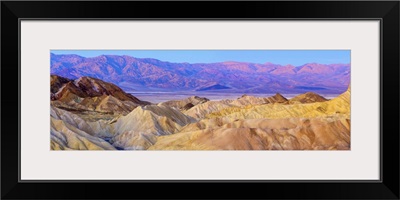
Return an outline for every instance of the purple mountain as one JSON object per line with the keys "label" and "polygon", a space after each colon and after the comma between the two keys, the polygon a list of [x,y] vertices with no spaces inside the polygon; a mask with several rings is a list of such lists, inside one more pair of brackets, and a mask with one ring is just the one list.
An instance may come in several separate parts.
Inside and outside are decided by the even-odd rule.
{"label": "purple mountain", "polygon": [[201,63],[196,64],[182,63],[173,63],[147,58],[136,58],[129,56],[104,55],[96,57],[87,58],[76,55],[59,55],[51,54],[51,74],[73,79],[79,78],[85,76],[97,78],[117,85],[126,90],[147,90],[174,91],[178,90],[187,91],[225,91],[243,93],[302,93],[310,91],[315,91],[319,93],[325,93],[338,94],[344,92],[348,88],[350,81],[350,64],[331,64],[327,65],[315,63],[310,63],[295,67],[291,65],[283,66],[271,63],[258,64],[241,62]]}

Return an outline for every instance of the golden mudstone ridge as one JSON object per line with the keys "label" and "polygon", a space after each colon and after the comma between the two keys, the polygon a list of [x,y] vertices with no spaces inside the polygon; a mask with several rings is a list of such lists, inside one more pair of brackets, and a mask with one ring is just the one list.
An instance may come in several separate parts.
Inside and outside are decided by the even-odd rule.
{"label": "golden mudstone ridge", "polygon": [[187,110],[191,108],[196,105],[204,103],[208,101],[209,101],[209,99],[196,96],[193,96],[188,98],[180,100],[173,100],[160,103],[158,104],[161,105],[168,106],[180,109],[181,110]]}
{"label": "golden mudstone ridge", "polygon": [[157,141],[149,150],[156,150],[160,149],[169,150],[338,150],[345,150],[350,149],[350,132],[349,134],[350,121],[344,117],[337,117],[332,119],[326,118],[322,118],[304,119],[300,118],[284,119],[252,119],[240,120],[226,124],[220,127],[202,129],[194,131],[182,132],[173,135],[163,136],[159,137]]}
{"label": "golden mudstone ridge", "polygon": [[151,150],[163,149],[172,150],[270,150],[350,150],[350,89],[336,98],[329,101],[305,104],[297,104],[293,105],[277,104],[256,105],[249,108],[229,108],[210,114],[204,119],[197,122],[186,126],[179,133],[158,137],[157,142],[148,149]]}
{"label": "golden mudstone ridge", "polygon": [[112,145],[100,138],[91,135],[70,124],[58,119],[51,117],[51,142],[50,142],[52,150],[116,150]]}
{"label": "golden mudstone ridge", "polygon": [[254,105],[280,103],[286,103],[288,100],[280,94],[278,92],[276,95],[269,97],[258,97],[246,95],[244,95],[241,97],[231,102],[230,104],[233,105],[243,107],[241,106]]}
{"label": "golden mudstone ridge", "polygon": [[120,118],[116,121],[114,130],[116,135],[113,139],[115,141],[114,145],[126,149],[146,149],[150,146],[153,145],[156,140],[156,136],[173,134],[179,132],[180,129],[188,124],[195,122],[195,119],[185,115],[175,108],[161,105],[148,105],[143,107],[138,107],[126,116]]}
{"label": "golden mudstone ridge", "polygon": [[293,103],[309,103],[322,102],[327,101],[327,99],[315,93],[311,92],[308,92],[294,97],[288,102]]}
{"label": "golden mudstone ridge", "polygon": [[228,108],[219,110],[219,111],[208,114],[205,118],[223,117],[233,119],[250,119],[265,118],[269,119],[274,118],[306,117],[311,118],[309,117],[327,116],[335,114],[343,114],[350,115],[350,92],[349,90],[335,98],[329,101],[312,103],[304,104],[295,104],[291,105],[279,104],[273,104],[257,105],[244,108]]}

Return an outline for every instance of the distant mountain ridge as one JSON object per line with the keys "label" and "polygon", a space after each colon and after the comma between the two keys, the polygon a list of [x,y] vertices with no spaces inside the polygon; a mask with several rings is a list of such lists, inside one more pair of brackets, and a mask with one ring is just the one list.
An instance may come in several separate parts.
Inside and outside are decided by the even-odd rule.
{"label": "distant mountain ridge", "polygon": [[254,63],[238,62],[233,61],[216,63],[199,63],[195,64],[185,63],[171,63],[149,58],[137,58],[129,56],[104,55],[95,57],[87,58],[76,55],[59,55],[51,54],[51,74],[73,79],[77,79],[86,76],[96,78],[113,83],[125,90],[166,90],[171,91],[175,90],[188,91],[202,90],[213,91],[217,91],[222,88],[231,92],[246,93],[302,93],[312,91],[317,91],[320,93],[325,93],[338,94],[346,91],[350,82],[350,64],[328,64],[309,63],[297,67],[290,65],[283,66],[271,63],[258,64]]}

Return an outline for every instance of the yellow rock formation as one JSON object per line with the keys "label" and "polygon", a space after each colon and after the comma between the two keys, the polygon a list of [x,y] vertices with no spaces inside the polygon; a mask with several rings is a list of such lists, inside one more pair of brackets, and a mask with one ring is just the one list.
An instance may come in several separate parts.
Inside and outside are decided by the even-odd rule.
{"label": "yellow rock formation", "polygon": [[265,104],[242,108],[236,107],[229,107],[206,115],[206,118],[195,123],[190,124],[185,127],[178,133],[171,135],[159,136],[155,144],[148,149],[151,150],[263,150],[346,150],[350,149],[350,89],[331,101],[304,104],[287,105],[283,104]]}

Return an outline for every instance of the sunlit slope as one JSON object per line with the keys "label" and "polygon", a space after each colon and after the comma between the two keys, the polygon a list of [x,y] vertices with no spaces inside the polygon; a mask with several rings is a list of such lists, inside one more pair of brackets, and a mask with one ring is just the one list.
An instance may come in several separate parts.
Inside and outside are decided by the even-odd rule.
{"label": "sunlit slope", "polygon": [[193,96],[188,98],[180,100],[172,100],[160,103],[158,105],[168,106],[170,107],[177,108],[180,110],[187,110],[195,106],[196,105],[204,103],[208,101],[209,101],[209,99],[196,96]]}
{"label": "sunlit slope", "polygon": [[99,137],[108,136],[110,131],[111,127],[108,123],[104,121],[90,122],[86,122],[78,116],[72,113],[51,106],[50,126],[51,140],[50,142],[52,150],[116,150],[113,146],[104,140]]}
{"label": "sunlit slope", "polygon": [[62,121],[63,120],[57,120],[51,117],[51,142],[50,142],[52,150],[116,150],[113,146],[104,140],[98,137],[93,136],[69,124]]}
{"label": "sunlit slope", "polygon": [[237,107],[229,104],[233,100],[223,100],[221,101],[210,101],[197,105],[193,107],[188,110],[184,111],[183,113],[189,116],[197,119],[201,119],[205,117],[205,116],[209,114],[226,108]]}
{"label": "sunlit slope", "polygon": [[312,92],[306,92],[308,93],[301,94],[290,99],[289,103],[291,104],[302,103],[307,103],[324,102],[328,100],[322,96]]}
{"label": "sunlit slope", "polygon": [[180,132],[173,135],[162,136],[157,138],[157,142],[148,150],[206,150],[208,149],[221,150],[309,150],[313,149],[317,150],[350,149],[350,89],[338,97],[329,101],[305,104],[283,105],[285,104],[268,104],[252,106],[243,108],[235,107],[230,107],[207,115],[206,118],[196,123],[190,124],[183,128]]}
{"label": "sunlit slope", "polygon": [[115,135],[113,139],[113,145],[120,148],[127,149],[145,149],[154,144],[156,140],[156,136],[173,134],[179,131],[183,127],[188,124],[195,122],[196,120],[183,114],[177,109],[161,105],[160,106],[154,105],[148,105],[143,107],[138,107],[126,116],[120,118],[115,124]]}
{"label": "sunlit slope", "polygon": [[197,119],[201,119],[212,113],[217,113],[217,112],[225,109],[233,111],[234,110],[241,110],[241,108],[247,107],[255,105],[272,104],[277,103],[281,104],[285,104],[289,101],[284,97],[278,93],[276,95],[269,97],[259,97],[244,95],[238,99],[232,100],[208,101],[204,103],[198,104],[187,110],[182,113]]}
{"label": "sunlit slope", "polygon": [[269,104],[276,103],[286,103],[288,100],[280,94],[278,92],[276,95],[269,97],[256,97],[247,95],[243,95],[243,96],[229,103],[232,105],[239,106],[239,107],[251,105]]}
{"label": "sunlit slope", "polygon": [[319,150],[350,149],[350,121],[344,117],[337,117],[335,118],[320,118],[306,119],[302,118],[282,119],[253,119],[239,120],[235,122],[226,124],[220,127],[179,133],[173,135],[163,136],[159,137],[155,145],[151,146],[148,150],[205,150],[209,149],[218,150],[313,150],[311,149]]}
{"label": "sunlit slope", "polygon": [[337,114],[341,114],[350,115],[350,89],[345,92],[337,97],[329,101],[313,103],[305,104],[295,104],[291,105],[277,104],[270,104],[251,106],[247,108],[229,108],[223,109],[219,111],[211,113],[205,116],[205,118],[213,118],[218,117],[234,119],[254,119],[263,118],[274,119],[283,118],[302,117],[307,118],[323,116],[327,116]]}

